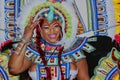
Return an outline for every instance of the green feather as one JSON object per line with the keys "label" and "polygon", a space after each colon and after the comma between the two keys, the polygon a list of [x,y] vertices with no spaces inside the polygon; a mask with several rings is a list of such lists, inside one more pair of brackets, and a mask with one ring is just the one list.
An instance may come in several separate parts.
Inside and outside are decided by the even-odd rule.
{"label": "green feather", "polygon": [[50,6],[49,8],[50,10],[47,17],[48,22],[52,22],[54,18],[54,12],[55,10],[53,6]]}

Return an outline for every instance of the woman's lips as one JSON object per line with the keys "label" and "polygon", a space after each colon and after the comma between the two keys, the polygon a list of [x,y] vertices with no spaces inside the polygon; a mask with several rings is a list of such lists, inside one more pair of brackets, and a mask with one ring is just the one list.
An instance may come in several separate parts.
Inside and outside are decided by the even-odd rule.
{"label": "woman's lips", "polygon": [[57,35],[55,34],[50,34],[49,37],[52,38],[56,38]]}

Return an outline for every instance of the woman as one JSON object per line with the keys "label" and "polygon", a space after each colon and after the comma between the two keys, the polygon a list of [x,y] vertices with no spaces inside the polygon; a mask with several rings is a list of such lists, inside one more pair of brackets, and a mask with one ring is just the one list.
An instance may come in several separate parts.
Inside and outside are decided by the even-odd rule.
{"label": "woman", "polygon": [[[78,80],[90,80],[89,76],[88,75],[88,70],[87,63],[85,57],[82,53],[74,53],[80,59],[75,58],[75,60],[71,55],[69,61],[65,61],[67,62],[65,63],[62,62],[63,57],[62,57],[64,53],[67,53],[67,50],[64,49],[64,46],[59,44],[59,40],[60,42],[62,38],[63,37],[62,26],[60,21],[53,17],[51,19],[51,17],[54,13],[54,7],[50,7],[50,10],[47,17],[44,17],[40,18],[33,22],[33,19],[36,17],[31,17],[29,25],[26,27],[24,32],[23,37],[19,43],[18,44],[15,50],[12,54],[9,61],[9,69],[10,73],[14,74],[18,74],[23,72],[28,69],[29,69],[29,74],[32,79],[33,80],[60,80],[58,79],[64,80],[68,79],[71,80],[75,79],[77,77]],[[28,45],[30,45],[29,43],[32,38],[33,34],[36,29],[36,35],[35,42],[36,50],[40,55],[40,57],[36,60],[36,58],[38,57],[34,56],[30,59],[28,59],[25,57],[26,53],[28,54],[32,52],[26,52],[26,49]],[[64,56],[64,59],[68,60],[68,56]],[[39,62],[39,64],[35,63],[36,62]]]}

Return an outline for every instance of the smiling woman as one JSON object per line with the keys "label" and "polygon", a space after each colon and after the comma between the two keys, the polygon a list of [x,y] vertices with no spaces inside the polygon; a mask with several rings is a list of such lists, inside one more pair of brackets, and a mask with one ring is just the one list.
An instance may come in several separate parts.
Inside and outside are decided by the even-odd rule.
{"label": "smiling woman", "polygon": [[[24,32],[23,37],[19,43],[18,44],[11,56],[9,62],[9,69],[10,73],[14,74],[18,74],[28,69],[30,70],[28,72],[32,80],[67,80],[65,79],[71,80],[75,79],[77,76],[78,80],[90,80],[88,73],[88,69],[86,60],[83,52],[83,48],[86,50],[90,48],[91,52],[92,50],[93,52],[94,48],[88,44],[86,44],[87,39],[85,38],[76,38],[77,28],[78,22],[75,13],[69,13],[60,3],[56,3],[47,2],[40,4],[36,7],[34,7],[24,24],[25,28]],[[69,10],[72,11],[74,10]]]}

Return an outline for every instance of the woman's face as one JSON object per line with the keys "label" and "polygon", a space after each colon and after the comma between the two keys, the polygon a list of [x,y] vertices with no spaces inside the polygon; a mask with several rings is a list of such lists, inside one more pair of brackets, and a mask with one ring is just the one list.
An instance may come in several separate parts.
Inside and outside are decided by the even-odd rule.
{"label": "woman's face", "polygon": [[54,20],[51,22],[44,21],[44,22],[41,28],[41,35],[43,39],[50,43],[55,43],[60,40],[61,36],[62,38],[62,33],[60,23],[59,25],[58,21]]}

